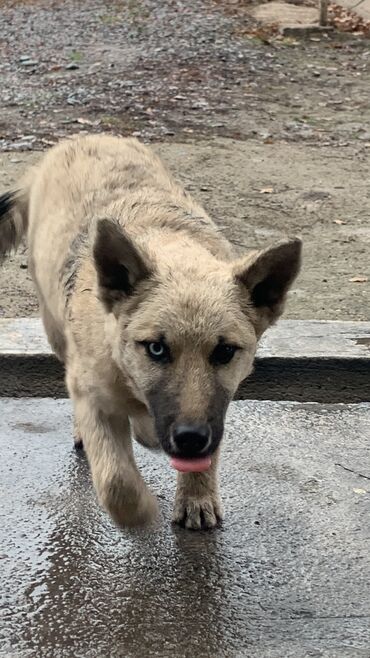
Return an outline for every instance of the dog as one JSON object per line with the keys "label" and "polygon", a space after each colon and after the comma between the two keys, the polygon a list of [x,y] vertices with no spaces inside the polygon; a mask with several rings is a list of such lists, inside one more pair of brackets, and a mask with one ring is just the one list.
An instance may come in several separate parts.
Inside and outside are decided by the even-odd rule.
{"label": "dog", "polygon": [[53,352],[65,366],[67,388],[73,405],[75,445],[86,451],[98,500],[120,527],[131,527],[155,521],[158,511],[156,499],[148,489],[136,465],[132,445],[132,437],[149,448],[161,447],[178,471],[173,520],[190,529],[214,528],[222,518],[217,471],[226,410],[238,387],[251,372],[258,339],[282,314],[288,290],[301,268],[301,240],[293,237],[261,251],[251,251],[244,257],[235,257],[231,246],[199,204],[171,177],[156,154],[135,139],[101,135],[65,140],[49,150],[37,166],[29,170],[17,189],[0,197],[0,260],[6,257],[27,233],[30,272],[35,284],[44,327]]}

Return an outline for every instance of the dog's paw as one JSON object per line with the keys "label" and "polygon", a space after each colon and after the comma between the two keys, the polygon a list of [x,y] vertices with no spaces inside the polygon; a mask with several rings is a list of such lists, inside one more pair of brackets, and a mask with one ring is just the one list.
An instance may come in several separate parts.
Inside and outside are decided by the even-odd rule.
{"label": "dog's paw", "polygon": [[115,523],[122,528],[132,528],[140,526],[151,525],[157,521],[159,514],[158,504],[156,498],[147,488],[142,486],[138,488],[112,480],[104,485],[104,489],[99,492],[99,498],[102,505],[108,512]]}
{"label": "dog's paw", "polygon": [[77,451],[81,451],[84,449],[83,440],[75,437],[74,440],[74,449]]}
{"label": "dog's paw", "polygon": [[74,429],[73,433],[74,447],[76,451],[80,451],[84,449],[82,436],[77,425],[76,421],[74,421]]}
{"label": "dog's paw", "polygon": [[188,496],[182,496],[176,498],[172,521],[188,529],[194,530],[209,529],[215,528],[219,524],[223,517],[222,507],[218,498],[213,496],[199,498]]}

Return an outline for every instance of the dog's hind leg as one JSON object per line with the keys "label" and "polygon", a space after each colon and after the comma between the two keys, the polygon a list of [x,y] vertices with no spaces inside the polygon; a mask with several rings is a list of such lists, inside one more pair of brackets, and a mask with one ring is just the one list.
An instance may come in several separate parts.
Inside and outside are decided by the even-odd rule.
{"label": "dog's hind leg", "polygon": [[39,302],[41,315],[47,337],[50,345],[57,358],[63,363],[65,362],[66,345],[64,336],[57,326],[55,321],[43,300],[39,297]]}
{"label": "dog's hind leg", "polygon": [[94,404],[87,394],[70,390],[75,412],[75,420],[80,434],[83,438],[83,443],[90,466],[94,486],[100,502],[117,524],[123,527],[132,527],[149,523],[155,520],[157,513],[157,503],[155,498],[148,490],[137,468],[133,454],[128,417],[122,414],[118,415],[107,414],[95,408]]}
{"label": "dog's hind leg", "polygon": [[49,309],[47,304],[41,291],[38,282],[35,269],[35,263],[33,257],[29,256],[28,269],[34,283],[39,304],[40,313],[46,335],[47,335],[48,341],[54,353],[59,360],[64,363],[65,362],[66,348],[66,342],[64,334],[58,326],[56,321]]}
{"label": "dog's hind leg", "polygon": [[177,486],[173,519],[174,522],[194,530],[214,528],[222,518],[222,507],[220,502],[218,482],[217,467],[219,452],[217,451],[212,457],[212,465],[207,471],[199,473],[178,473]]}

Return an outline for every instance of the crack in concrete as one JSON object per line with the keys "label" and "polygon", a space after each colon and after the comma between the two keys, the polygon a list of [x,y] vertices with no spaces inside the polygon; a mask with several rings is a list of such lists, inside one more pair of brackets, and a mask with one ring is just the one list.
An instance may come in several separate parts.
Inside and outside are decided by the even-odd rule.
{"label": "crack in concrete", "polygon": [[339,463],[335,463],[335,466],[341,467],[342,468],[348,472],[350,472],[358,476],[359,477],[370,481],[370,476],[368,476],[359,472],[353,470]]}

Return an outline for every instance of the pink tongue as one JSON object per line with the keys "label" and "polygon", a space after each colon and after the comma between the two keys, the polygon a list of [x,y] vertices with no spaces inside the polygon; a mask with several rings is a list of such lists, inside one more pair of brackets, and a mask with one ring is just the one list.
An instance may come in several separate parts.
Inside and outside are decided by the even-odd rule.
{"label": "pink tongue", "polygon": [[208,456],[203,458],[193,459],[183,459],[175,457],[172,457],[170,461],[171,466],[175,469],[182,472],[200,472],[205,471],[210,468],[211,464],[211,457]]}

